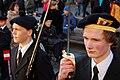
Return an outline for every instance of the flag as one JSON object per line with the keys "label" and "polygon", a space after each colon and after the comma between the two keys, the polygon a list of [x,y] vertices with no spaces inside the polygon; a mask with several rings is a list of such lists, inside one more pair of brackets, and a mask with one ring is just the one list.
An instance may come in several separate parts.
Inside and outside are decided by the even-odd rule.
{"label": "flag", "polygon": [[3,52],[4,60],[7,61],[5,60],[10,60],[10,50],[4,50]]}

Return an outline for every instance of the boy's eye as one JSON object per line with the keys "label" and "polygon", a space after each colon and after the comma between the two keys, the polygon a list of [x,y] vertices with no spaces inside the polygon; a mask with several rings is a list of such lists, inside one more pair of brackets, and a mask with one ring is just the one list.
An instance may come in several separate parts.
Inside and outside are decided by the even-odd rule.
{"label": "boy's eye", "polygon": [[100,41],[97,39],[92,39],[95,41]]}
{"label": "boy's eye", "polygon": [[12,27],[12,31],[15,30],[15,31],[19,29],[15,28],[13,29]]}
{"label": "boy's eye", "polygon": [[87,40],[89,38],[85,37],[83,38]]}

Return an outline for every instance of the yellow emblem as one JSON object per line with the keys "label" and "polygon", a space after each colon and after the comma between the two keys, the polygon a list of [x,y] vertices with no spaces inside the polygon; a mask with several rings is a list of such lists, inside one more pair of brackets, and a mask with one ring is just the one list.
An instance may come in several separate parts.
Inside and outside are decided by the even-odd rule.
{"label": "yellow emblem", "polygon": [[109,20],[99,17],[97,23],[98,25],[109,26],[114,22],[110,20]]}

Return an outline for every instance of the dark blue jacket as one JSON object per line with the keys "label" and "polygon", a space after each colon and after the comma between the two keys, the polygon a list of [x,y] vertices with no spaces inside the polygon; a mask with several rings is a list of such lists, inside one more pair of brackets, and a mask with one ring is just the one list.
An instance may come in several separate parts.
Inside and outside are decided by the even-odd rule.
{"label": "dark blue jacket", "polygon": [[[72,13],[70,11],[70,29],[72,32],[75,27],[76,29],[76,19]],[[62,14],[63,18],[63,33],[66,33],[66,31],[68,27],[68,15]]]}

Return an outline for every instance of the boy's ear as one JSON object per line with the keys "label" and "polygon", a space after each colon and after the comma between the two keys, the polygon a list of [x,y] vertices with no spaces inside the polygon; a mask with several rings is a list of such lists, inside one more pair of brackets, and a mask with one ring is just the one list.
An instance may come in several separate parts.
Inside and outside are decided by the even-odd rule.
{"label": "boy's ear", "polygon": [[28,35],[31,36],[33,31],[32,30],[31,28],[29,31],[28,29]]}

